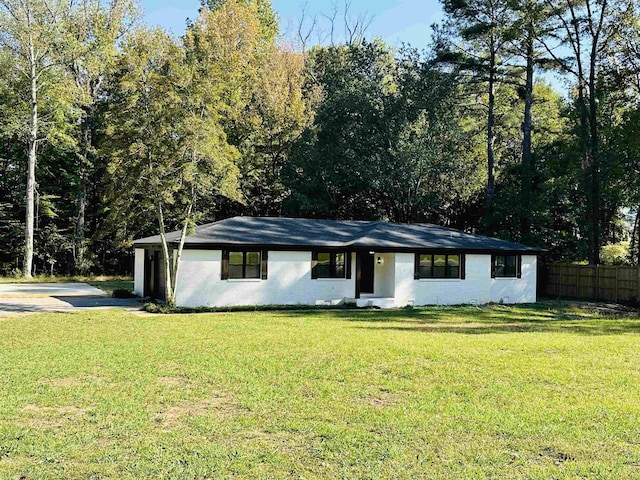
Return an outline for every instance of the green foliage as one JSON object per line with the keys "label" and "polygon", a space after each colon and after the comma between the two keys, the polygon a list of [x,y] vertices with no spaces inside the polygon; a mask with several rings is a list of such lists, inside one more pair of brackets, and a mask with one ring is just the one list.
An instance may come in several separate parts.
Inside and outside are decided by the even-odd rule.
{"label": "green foliage", "polygon": [[472,93],[469,99],[471,105],[475,104],[476,119],[484,119],[483,128],[486,138],[484,151],[486,167],[485,210],[482,226],[487,233],[494,234],[496,229],[493,223],[497,165],[500,161],[500,152],[496,151],[496,125],[500,123],[496,103],[501,85],[511,83],[517,72],[507,60],[508,44],[511,40],[512,4],[506,1],[482,0],[473,0],[462,2],[455,0],[443,0],[442,3],[446,16],[442,24],[435,28],[435,49],[437,62],[447,65],[468,78],[466,86]]}
{"label": "green foliage", "polygon": [[253,87],[251,99],[242,118],[229,129],[229,141],[238,147],[241,154],[239,165],[241,176],[240,184],[246,204],[247,212],[254,215],[282,215],[283,204],[290,195],[290,191],[283,181],[283,171],[289,162],[292,145],[296,142],[304,130],[312,122],[316,91],[304,92],[305,74],[303,56],[283,46],[274,44],[267,49],[261,58],[258,70],[258,78]]}
{"label": "green foliage", "polygon": [[[104,95],[101,83],[115,53],[115,45],[127,12],[133,7],[127,0],[112,1],[108,9],[104,2],[89,0],[78,2],[61,2],[54,0],[38,0],[30,2],[3,2],[0,6],[0,113],[0,137],[6,141],[0,146],[0,156],[7,167],[6,178],[12,187],[0,190],[0,203],[4,203],[11,216],[11,233],[0,248],[0,264],[18,264],[17,253],[24,248],[16,245],[25,234],[16,235],[15,227],[24,216],[24,182],[27,159],[24,151],[28,143],[31,108],[29,77],[33,66],[37,81],[37,178],[35,232],[36,243],[34,251],[35,271],[48,271],[53,266],[57,272],[71,272],[75,254],[73,241],[78,183],[87,158],[78,161],[81,151],[80,127],[84,122],[88,105],[99,95]],[[34,64],[29,58],[29,39],[39,54]],[[55,232],[56,246],[50,241],[49,232]],[[27,11],[31,16],[30,28],[25,24]],[[92,185],[99,186],[103,181],[96,177]],[[38,238],[42,238],[47,245],[38,245]],[[93,254],[85,257],[87,267]],[[106,246],[106,242],[95,249],[94,253]]]}
{"label": "green foliage", "polygon": [[278,15],[274,9],[270,0],[201,0],[201,5],[213,11],[223,8],[227,2],[238,2],[255,10],[256,15],[260,23],[260,36],[262,40],[268,44],[273,43],[277,38],[279,31],[278,23],[279,19]]}
{"label": "green foliage", "polygon": [[462,172],[472,174],[475,169],[455,159],[467,146],[453,116],[444,113],[456,111],[453,78],[434,69],[414,51],[406,50],[397,56],[379,40],[372,43],[364,42],[348,46],[317,48],[311,51],[308,63],[310,83],[322,90],[322,101],[318,104],[313,125],[305,131],[295,148],[287,173],[287,181],[293,193],[288,209],[296,214],[337,218],[380,218],[403,221],[437,217],[446,203],[463,188]]}
{"label": "green foliage", "polygon": [[[573,137],[569,133],[568,105],[548,84],[536,83],[533,90],[534,98],[532,112],[534,150],[531,161],[534,174],[532,178],[533,189],[529,214],[530,229],[528,233],[529,243],[542,246],[550,250],[550,257],[556,259],[560,256],[582,259],[582,253],[576,253],[577,240],[572,233],[579,228],[580,221],[579,204],[575,204],[575,188],[571,184],[578,181],[574,164],[567,162],[571,155]],[[495,150],[500,160],[496,167],[497,182],[495,205],[491,222],[497,229],[497,235],[507,239],[522,241],[519,223],[522,206],[518,201],[521,185],[521,166],[522,145],[520,141],[522,100],[513,101],[517,94],[513,87],[503,86],[498,92],[496,109],[500,116],[500,122],[497,126]]]}
{"label": "green foliage", "polygon": [[23,142],[27,153],[27,174],[25,202],[25,242],[23,250],[23,274],[28,277],[33,274],[35,216],[36,204],[38,146],[46,139],[53,145],[68,147],[70,142],[68,132],[73,127],[75,113],[69,107],[71,103],[71,83],[65,75],[62,66],[76,56],[76,39],[71,32],[73,23],[71,15],[77,5],[59,0],[37,0],[26,2],[11,0],[0,1],[0,48],[3,54],[11,58],[9,76],[18,94],[12,103],[13,108],[8,125],[13,126],[18,122],[23,124],[19,140]]}
{"label": "green foliage", "polygon": [[[105,117],[106,125],[103,151],[111,160],[108,169],[111,188],[110,197],[111,213],[114,223],[119,217],[124,241],[132,237],[131,226],[144,227],[139,221],[144,218],[157,220],[157,207],[164,209],[168,219],[182,219],[185,211],[196,199],[216,192],[229,196],[237,196],[235,159],[237,151],[226,143],[224,133],[218,121],[220,114],[227,106],[220,106],[219,102],[203,102],[203,92],[211,80],[196,75],[196,66],[186,60],[184,51],[164,32],[139,29],[125,43],[117,74],[113,81],[108,112]],[[206,95],[211,96],[214,92],[206,91]]]}
{"label": "green foliage", "polygon": [[[618,0],[610,2],[578,2],[562,1],[552,10],[544,25],[545,37],[541,40],[559,70],[570,77],[574,87],[572,94],[574,105],[572,115],[576,149],[580,156],[580,167],[582,174],[580,185],[581,202],[585,205],[581,233],[587,240],[589,264],[599,264],[600,246],[608,241],[610,226],[621,205],[616,184],[621,173],[616,153],[608,148],[607,130],[616,122],[619,99],[627,97],[628,88],[636,89],[627,69],[615,67],[620,55],[626,50],[624,38],[630,39],[637,35],[638,19],[637,4],[632,0]],[[562,47],[568,47],[566,57],[561,57],[557,50]],[[633,95],[637,103],[637,90]]]}
{"label": "green foliage", "polygon": [[[263,79],[257,70],[269,49],[261,43],[259,19],[254,8],[235,1],[228,1],[215,10],[202,9],[199,17],[189,28],[180,45],[163,32],[137,29],[124,45],[117,73],[114,78],[106,120],[104,151],[110,158],[109,166],[111,215],[124,241],[130,240],[133,233],[129,225],[140,224],[140,217],[154,218],[163,240],[166,281],[166,299],[171,305],[179,262],[168,262],[169,251],[164,234],[176,226],[182,230],[182,238],[215,195],[241,202],[242,198],[239,190],[238,149],[228,141],[227,133],[245,117],[255,91],[254,85]],[[123,186],[128,195],[121,195]]]}
{"label": "green foliage", "polygon": [[[185,37],[185,45],[189,58],[197,61],[203,68],[208,69],[206,91],[222,90],[220,98],[229,102],[221,115],[221,120],[228,142],[239,150],[240,188],[243,195],[244,212],[256,215],[277,214],[282,213],[282,204],[288,193],[282,182],[281,172],[288,159],[290,147],[312,118],[311,101],[303,91],[304,75],[303,56],[272,38],[263,38],[264,29],[263,18],[252,2],[224,1],[213,12],[201,11],[200,17],[192,24]],[[242,47],[230,56],[227,50],[233,43],[235,34],[243,38]],[[269,4],[269,2],[258,2],[258,6]]]}
{"label": "green foliage", "polygon": [[[73,254],[75,273],[88,273],[94,265],[95,258],[88,249],[91,240],[87,238],[87,232],[101,221],[103,216],[91,203],[103,193],[100,175],[100,161],[97,157],[97,133],[99,129],[100,103],[104,96],[103,80],[112,74],[119,54],[117,44],[127,31],[134,20],[136,13],[134,0],[120,0],[106,4],[100,0],[85,0],[82,7],[73,12],[72,29],[77,53],[71,61],[67,62],[67,73],[74,82],[74,108],[80,112],[79,120],[75,129],[73,150],[75,154],[73,189],[76,197],[75,206],[75,220]],[[108,239],[104,238],[106,244],[110,243]]]}
{"label": "green foliage", "polygon": [[[640,174],[638,13],[627,0],[587,3],[562,1],[557,5],[534,1],[443,0],[446,18],[435,30],[433,48],[421,54],[408,47],[396,51],[378,40],[296,51],[278,36],[278,17],[269,0],[204,0],[198,18],[190,22],[184,37],[178,40],[159,30],[133,29],[137,15],[134,0],[65,2],[58,0],[0,1],[0,273],[9,274],[23,267],[25,249],[25,186],[30,138],[29,39],[43,52],[35,66],[38,84],[37,183],[35,193],[35,273],[130,272],[132,238],[183,227],[189,232],[195,224],[236,214],[430,221],[544,247],[550,260],[581,261],[594,259],[593,242],[606,245],[630,239],[629,260],[637,264],[640,241]],[[527,65],[533,65],[535,77],[549,69],[571,88],[568,97],[525,75]],[[12,16],[7,7],[31,8],[33,22],[26,26],[23,16]],[[531,153],[525,148],[528,126],[531,130]],[[493,186],[491,208],[486,208],[490,182]],[[582,56],[569,46],[580,40]],[[524,115],[526,105],[532,105],[531,122]]]}
{"label": "green foliage", "polygon": [[629,242],[621,242],[616,244],[611,244],[602,246],[600,255],[601,255],[602,264],[607,265],[629,265]]}

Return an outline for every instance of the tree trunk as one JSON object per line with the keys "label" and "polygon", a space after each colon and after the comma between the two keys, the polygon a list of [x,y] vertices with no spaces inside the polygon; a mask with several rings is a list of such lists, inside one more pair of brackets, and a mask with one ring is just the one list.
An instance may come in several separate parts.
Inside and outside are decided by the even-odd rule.
{"label": "tree trunk", "polygon": [[28,278],[32,277],[33,263],[34,235],[34,223],[35,195],[36,181],[35,174],[37,155],[38,115],[37,94],[37,78],[35,52],[32,43],[30,49],[30,91],[31,95],[30,104],[30,117],[28,138],[27,142],[28,154],[27,182],[26,187],[25,244],[23,266],[23,273],[24,277]]}
{"label": "tree trunk", "polygon": [[532,179],[532,112],[533,90],[534,66],[534,37],[533,24],[529,22],[526,41],[526,67],[525,96],[524,115],[522,127],[523,133],[521,169],[520,216],[520,238],[523,243],[527,243],[530,238],[530,230]]}
{"label": "tree trunk", "polygon": [[597,121],[598,119],[596,93],[596,73],[595,69],[596,55],[595,47],[598,43],[594,40],[594,47],[592,54],[590,69],[589,87],[589,155],[589,166],[588,171],[590,187],[588,194],[591,200],[590,205],[591,209],[590,216],[589,264],[596,265],[600,264],[600,241],[601,219],[600,192],[599,142]]}
{"label": "tree trunk", "polygon": [[172,288],[172,263],[169,255],[169,251],[166,236],[162,206],[159,203],[156,207],[157,217],[158,220],[164,260],[165,270],[165,302],[170,306],[174,306],[172,302],[174,299]]}
{"label": "tree trunk", "polygon": [[194,203],[190,203],[188,207],[182,229],[181,236],[178,248],[176,252],[176,255],[173,260],[173,270],[172,274],[173,282],[172,288],[173,296],[171,300],[171,305],[175,306],[176,302],[177,280],[180,264],[181,257],[186,237],[189,224],[191,219],[191,215],[193,204]]}
{"label": "tree trunk", "polygon": [[486,191],[486,202],[488,206],[492,206],[495,192],[495,170],[494,147],[495,105],[495,83],[491,79],[489,90],[489,109],[487,127],[487,173],[488,175]]}
{"label": "tree trunk", "polygon": [[495,191],[495,171],[494,148],[495,134],[494,136],[495,120],[495,69],[496,55],[493,37],[491,43],[488,88],[488,105],[487,128],[487,134],[486,138],[487,144],[487,169],[486,204],[486,212],[487,220],[492,224],[491,214]]}
{"label": "tree trunk", "polygon": [[593,216],[595,210],[594,203],[599,201],[592,196],[593,186],[593,157],[591,149],[590,132],[589,124],[590,114],[585,92],[586,86],[584,80],[582,66],[581,62],[578,62],[578,108],[580,123],[580,146],[584,155],[581,167],[583,175],[585,200],[585,217],[588,246],[588,263],[596,266],[599,262],[599,248],[594,249],[594,243],[596,246],[599,242],[596,237],[595,220]]}
{"label": "tree trunk", "polygon": [[91,141],[90,122],[90,111],[87,110],[83,116],[81,128],[81,151],[79,155],[79,172],[78,170],[79,181],[77,201],[77,210],[75,232],[75,252],[74,265],[76,273],[86,273],[86,246],[85,233],[87,194],[87,170],[89,159],[89,149]]}
{"label": "tree trunk", "polygon": [[635,217],[629,250],[630,259],[631,263],[634,263],[640,267],[640,206],[638,206]]}
{"label": "tree trunk", "polygon": [[86,271],[85,258],[86,249],[85,238],[85,222],[86,200],[86,182],[84,169],[81,167],[79,182],[79,187],[77,201],[76,232],[75,233],[75,267],[76,273],[83,273]]}

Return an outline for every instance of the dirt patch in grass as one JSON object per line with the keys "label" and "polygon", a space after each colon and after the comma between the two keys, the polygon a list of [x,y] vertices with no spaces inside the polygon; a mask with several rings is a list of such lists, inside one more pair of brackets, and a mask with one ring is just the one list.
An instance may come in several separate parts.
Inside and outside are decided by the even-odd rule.
{"label": "dirt patch in grass", "polygon": [[82,414],[88,411],[88,408],[83,408],[71,405],[67,406],[49,407],[41,407],[33,404],[29,404],[24,406],[22,410],[24,412],[32,412],[38,414],[55,414],[69,416],[77,415]]}
{"label": "dirt patch in grass", "polygon": [[395,399],[391,398],[381,397],[383,398],[377,397],[372,397],[374,398],[370,398],[370,404],[375,407],[378,408],[386,408],[395,405],[396,403]]}
{"label": "dirt patch in grass", "polygon": [[167,430],[175,429],[185,422],[186,419],[198,416],[217,416],[226,418],[239,415],[247,410],[232,402],[231,396],[218,396],[216,397],[211,397],[192,402],[187,402],[168,407],[160,412],[156,417],[156,421],[161,428]]}
{"label": "dirt patch in grass", "polygon": [[157,382],[159,385],[176,387],[174,386],[181,386],[187,383],[187,378],[180,376],[161,376],[163,377],[158,377]]}
{"label": "dirt patch in grass", "polygon": [[32,404],[23,406],[22,411],[26,416],[22,422],[27,426],[33,428],[58,428],[62,426],[66,423],[74,420],[84,415],[91,408],[84,408],[72,405],[52,407],[43,407]]}
{"label": "dirt patch in grass", "polygon": [[77,387],[82,386],[85,382],[77,378],[71,377],[64,378],[57,378],[51,379],[46,382],[53,387],[60,388],[64,388]]}
{"label": "dirt patch in grass", "polygon": [[69,388],[85,386],[91,384],[111,385],[106,378],[101,376],[86,375],[79,377],[61,377],[42,380],[41,383],[55,388]]}
{"label": "dirt patch in grass", "polygon": [[371,395],[367,395],[360,398],[360,402],[373,407],[380,409],[388,408],[396,405],[398,401],[391,391],[385,388],[381,388],[379,392],[375,394]]}
{"label": "dirt patch in grass", "polygon": [[[6,456],[4,457],[0,457],[0,464],[6,467],[19,468],[24,465],[28,460],[24,457],[16,457]],[[18,477],[21,478],[28,478],[26,477]]]}

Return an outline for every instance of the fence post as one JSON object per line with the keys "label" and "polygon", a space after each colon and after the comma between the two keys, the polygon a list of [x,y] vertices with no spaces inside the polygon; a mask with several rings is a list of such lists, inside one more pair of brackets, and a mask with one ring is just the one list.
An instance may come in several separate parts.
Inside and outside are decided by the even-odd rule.
{"label": "fence post", "polygon": [[580,298],[581,297],[580,292],[580,277],[581,267],[579,266],[577,266],[576,281],[576,298]]}
{"label": "fence post", "polygon": [[615,303],[618,303],[619,301],[618,295],[619,289],[619,272],[620,268],[618,265],[615,269]]}
{"label": "fence post", "polygon": [[599,298],[598,293],[599,295],[599,267],[597,264],[595,267],[595,275],[594,294],[594,299],[598,299]]}

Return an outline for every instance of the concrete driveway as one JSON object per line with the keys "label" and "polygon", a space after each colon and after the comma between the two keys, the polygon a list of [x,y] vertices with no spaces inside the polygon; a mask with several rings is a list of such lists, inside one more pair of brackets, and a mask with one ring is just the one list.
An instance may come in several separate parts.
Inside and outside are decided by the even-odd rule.
{"label": "concrete driveway", "polygon": [[54,296],[61,297],[105,297],[108,295],[104,291],[84,283],[18,283],[14,284],[0,284],[0,298],[17,298],[40,297],[50,297]]}
{"label": "concrete driveway", "polygon": [[22,283],[20,284],[0,284],[0,316],[4,316],[24,313],[47,312],[65,312],[96,309],[123,308],[130,310],[138,310],[142,305],[139,299],[118,299],[109,297],[104,291],[84,283]]}

